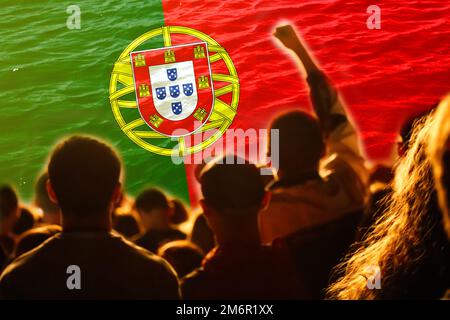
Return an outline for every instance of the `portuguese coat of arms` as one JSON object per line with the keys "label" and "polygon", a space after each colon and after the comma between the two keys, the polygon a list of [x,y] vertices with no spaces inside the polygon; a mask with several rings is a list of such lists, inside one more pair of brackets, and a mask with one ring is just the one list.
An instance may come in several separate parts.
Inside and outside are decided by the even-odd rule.
{"label": "portuguese coat of arms", "polygon": [[213,109],[214,97],[214,91],[208,52],[207,43],[203,42],[186,44],[142,51],[135,51],[130,53],[137,104],[142,118],[153,130],[170,137],[182,136],[191,134],[203,126],[208,119]]}

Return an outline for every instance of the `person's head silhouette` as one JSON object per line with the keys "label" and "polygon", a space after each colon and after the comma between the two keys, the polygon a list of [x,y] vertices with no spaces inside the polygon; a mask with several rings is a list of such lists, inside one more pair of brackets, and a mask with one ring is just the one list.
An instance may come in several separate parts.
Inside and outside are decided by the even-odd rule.
{"label": "person's head silhouette", "polygon": [[225,158],[220,161],[208,164],[201,172],[200,181],[203,198],[200,202],[209,225],[213,229],[219,244],[239,241],[259,241],[259,236],[257,224],[257,218],[258,212],[266,207],[270,198],[269,193],[265,191],[263,180],[257,167],[235,156],[233,164],[226,164]]}
{"label": "person's head silhouette", "polygon": [[[270,125],[270,130],[278,130],[279,134],[279,169],[278,174],[279,178],[292,177],[306,173],[317,172],[319,167],[320,158],[325,154],[325,145],[323,135],[318,120],[312,116],[304,112],[298,111],[291,111],[275,118]],[[273,143],[271,142],[269,133],[269,144]],[[272,150],[270,144],[268,150]]]}
{"label": "person's head silhouette", "polygon": [[61,209],[63,230],[102,230],[109,231],[111,227],[111,211],[120,194],[121,186],[119,181],[121,170],[121,162],[117,154],[110,146],[93,138],[81,136],[73,136],[57,145],[50,157],[48,168],[49,179],[47,185],[48,192],[51,199],[57,203]]}
{"label": "person's head silhouette", "polygon": [[177,273],[179,278],[181,278],[185,276],[200,266],[204,255],[201,249],[197,246],[191,242],[187,240],[177,240],[163,244],[158,250],[158,255],[165,259],[173,266]]}
{"label": "person's head silhouette", "polygon": [[170,220],[173,210],[167,197],[162,191],[156,188],[148,188],[143,191],[136,197],[134,205],[134,209],[138,212],[141,219],[142,226],[147,230],[152,229],[164,229],[169,227],[171,221]]}

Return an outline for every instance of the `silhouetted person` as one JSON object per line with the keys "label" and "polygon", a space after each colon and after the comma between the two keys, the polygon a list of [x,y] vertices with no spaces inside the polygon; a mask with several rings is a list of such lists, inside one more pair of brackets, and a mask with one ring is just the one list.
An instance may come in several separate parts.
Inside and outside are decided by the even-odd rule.
{"label": "silhouetted person", "polygon": [[111,214],[113,206],[120,192],[121,186],[119,179],[121,171],[121,163],[116,153],[107,145],[93,138],[74,136],[57,145],[50,157],[48,166],[49,182],[47,186],[50,198],[57,202],[61,209],[63,232],[48,240],[44,244],[21,256],[6,268],[0,278],[0,296],[9,299],[168,299],[179,299],[179,288],[175,273],[167,262],[145,250],[136,246],[117,235],[111,233]]}
{"label": "silhouetted person", "polygon": [[37,220],[34,214],[28,209],[22,206],[19,210],[19,216],[15,223],[12,232],[17,236],[31,229],[35,226],[36,220]]}
{"label": "silhouetted person", "polygon": [[42,210],[42,223],[52,225],[60,225],[61,221],[60,210],[57,204],[52,201],[49,196],[47,190],[48,173],[44,172],[37,180],[35,186],[35,197],[34,202],[35,206]]}
{"label": "silhouetted person", "polygon": [[342,218],[349,213],[362,210],[367,192],[368,173],[365,167],[365,161],[360,151],[357,133],[347,117],[343,104],[336,91],[327,80],[325,76],[314,63],[290,26],[277,28],[276,36],[287,48],[293,50],[301,60],[307,72],[307,80],[314,110],[317,118],[300,111],[293,111],[279,116],[271,123],[270,128],[279,130],[279,167],[276,178],[269,186],[272,193],[272,200],[267,210],[261,213],[260,218],[261,235],[263,243],[269,243],[277,238],[289,235],[300,230],[326,223]]}
{"label": "silhouetted person", "polygon": [[[323,291],[327,286],[333,268],[345,255],[354,239],[358,223],[361,219],[368,192],[368,172],[365,166],[365,161],[359,147],[359,141],[356,130],[348,118],[343,103],[336,90],[318,68],[298,38],[291,26],[277,28],[275,35],[284,45],[298,56],[306,71],[312,104],[315,115],[313,116],[301,111],[292,111],[274,118],[270,126],[270,130],[278,130],[279,138],[279,166],[276,178],[267,186],[272,193],[272,199],[267,210],[259,215],[262,243],[269,243],[278,239],[288,247],[295,261],[298,272],[304,280],[304,284],[313,300],[323,298]],[[269,151],[273,142],[269,134]]]}
{"label": "silhouetted person", "polygon": [[200,266],[204,255],[201,249],[197,246],[191,242],[186,240],[178,240],[176,241],[172,241],[165,244],[158,249],[158,255],[165,259],[173,266],[176,271],[179,278],[183,277],[190,273]]}
{"label": "silhouetted person", "polygon": [[4,251],[7,256],[11,255],[15,245],[13,230],[14,226],[16,222],[19,217],[19,204],[17,196],[15,192],[12,187],[7,185],[0,186],[0,245]]}
{"label": "silhouetted person", "polygon": [[118,232],[128,239],[133,239],[131,238],[135,237],[140,234],[140,229],[139,224],[137,220],[133,214],[129,213],[126,213],[122,214],[115,214],[113,217],[113,226],[114,230]]}
{"label": "silhouetted person", "polygon": [[17,241],[16,246],[14,252],[15,258],[37,247],[53,236],[61,232],[62,230],[61,226],[57,225],[46,225],[44,226],[38,227],[27,231],[20,235]]}
{"label": "silhouetted person", "polygon": [[145,231],[134,240],[136,244],[152,252],[156,253],[159,246],[167,242],[175,240],[181,240],[186,238],[185,234],[173,226],[171,218],[173,214],[173,208],[170,203],[165,194],[159,190],[154,188],[149,188],[140,193],[135,200],[134,208],[139,213],[141,224]]}
{"label": "silhouetted person", "polygon": [[212,163],[204,168],[200,179],[203,198],[200,202],[209,224],[214,231],[218,246],[207,255],[200,268],[182,279],[182,294],[185,299],[284,299],[304,297],[300,291],[300,287],[295,273],[285,253],[268,246],[264,246],[260,244],[257,222],[257,213],[265,208],[271,196],[265,190],[259,170],[253,164],[224,164]]}

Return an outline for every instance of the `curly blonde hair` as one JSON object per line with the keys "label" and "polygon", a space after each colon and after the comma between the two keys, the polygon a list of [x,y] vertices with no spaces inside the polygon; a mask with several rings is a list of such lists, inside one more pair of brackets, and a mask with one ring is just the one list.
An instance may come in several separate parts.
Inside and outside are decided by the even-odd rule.
{"label": "curly blonde hair", "polygon": [[[430,133],[434,125],[434,114],[427,116],[416,121],[409,150],[396,166],[395,176],[392,186],[393,191],[389,198],[384,199],[387,205],[386,210],[380,217],[362,242],[357,244],[358,248],[341,264],[336,267],[335,272],[340,278],[327,289],[327,298],[332,299],[394,299],[412,297],[420,291],[417,281],[422,285],[427,282],[419,278],[424,274],[428,274],[430,266],[426,259],[441,259],[446,266],[445,259],[440,243],[447,244],[441,224],[437,203],[433,189],[434,185],[430,162],[426,152],[426,148]],[[368,272],[377,266],[381,272],[381,289],[368,289]],[[440,272],[449,273],[438,269],[436,277],[441,276]],[[430,287],[436,284],[431,280]],[[438,250],[433,249],[438,246]]]}

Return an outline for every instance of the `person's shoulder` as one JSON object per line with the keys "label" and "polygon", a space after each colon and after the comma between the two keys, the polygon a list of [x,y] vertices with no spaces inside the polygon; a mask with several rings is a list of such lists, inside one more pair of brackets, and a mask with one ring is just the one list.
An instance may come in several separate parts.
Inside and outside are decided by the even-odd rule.
{"label": "person's shoulder", "polygon": [[35,272],[35,265],[40,263],[37,261],[42,257],[46,255],[47,251],[52,247],[53,243],[57,241],[59,237],[55,236],[43,242],[43,244],[21,255],[11,262],[3,271],[0,277],[0,285],[3,286],[7,282],[14,282],[18,279],[25,279],[29,276],[33,276]]}
{"label": "person's shoulder", "polygon": [[203,278],[205,274],[203,268],[201,267],[194,270],[188,274],[181,278],[181,283],[189,283],[197,281]]}
{"label": "person's shoulder", "polygon": [[203,268],[198,268],[193,271],[185,276],[180,280],[180,285],[183,299],[191,300],[192,299],[197,299],[196,294],[204,291],[201,288],[205,282],[206,278],[206,275]]}
{"label": "person's shoulder", "polygon": [[126,259],[127,263],[139,279],[138,287],[145,288],[157,288],[157,299],[170,300],[175,299],[175,300],[179,299],[179,286],[177,274],[171,265],[166,260],[135,244],[119,235],[115,235],[115,239],[119,244],[120,249],[118,251],[122,258],[122,259]]}
{"label": "person's shoulder", "polygon": [[5,273],[9,270],[14,269],[18,269],[21,267],[25,266],[30,263],[34,260],[39,258],[45,255],[53,246],[59,239],[59,234],[58,234],[48,239],[38,246],[14,259],[13,262],[6,267],[3,273]]}
{"label": "person's shoulder", "polygon": [[172,274],[174,273],[173,268],[169,265],[167,261],[160,257],[143,248],[128,240],[127,240],[120,236],[116,236],[118,242],[119,240],[133,258],[141,263],[160,270],[160,271],[165,272]]}
{"label": "person's shoulder", "polygon": [[26,253],[22,255],[6,266],[0,276],[0,283],[4,283],[6,280],[10,280],[14,275],[22,270],[27,263],[28,260],[33,256],[33,252],[34,250],[31,251]]}
{"label": "person's shoulder", "polygon": [[[120,235],[114,235],[115,239],[121,244],[123,248],[131,253],[137,257],[138,257],[144,260],[155,261],[156,257],[154,254],[133,242],[126,239]],[[141,236],[139,239],[142,238]]]}

